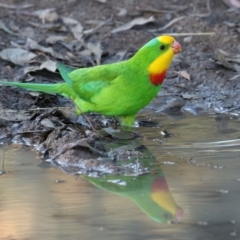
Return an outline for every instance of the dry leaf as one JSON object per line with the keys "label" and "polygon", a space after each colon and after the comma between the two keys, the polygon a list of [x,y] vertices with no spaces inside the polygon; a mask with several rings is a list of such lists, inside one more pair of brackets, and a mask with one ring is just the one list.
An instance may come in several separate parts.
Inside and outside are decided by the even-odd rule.
{"label": "dry leaf", "polygon": [[28,66],[24,68],[24,74],[26,74],[30,72],[34,72],[39,70],[46,69],[51,72],[55,72],[57,68],[56,65],[58,63],[49,59],[48,59],[42,63],[40,64],[42,65],[34,66]]}
{"label": "dry leaf", "polygon": [[95,59],[97,63],[97,65],[99,65],[101,61],[102,51],[100,42],[99,42],[95,44],[89,43],[87,43],[87,47],[95,57]]}
{"label": "dry leaf", "polygon": [[176,71],[177,74],[190,81],[191,79],[190,78],[190,74],[185,70],[181,70],[183,71]]}
{"label": "dry leaf", "polygon": [[77,25],[79,22],[76,20],[72,18],[64,17],[62,17],[62,19],[64,23],[64,24],[69,25]]}
{"label": "dry leaf", "polygon": [[97,22],[97,26],[91,29],[85,30],[83,32],[84,36],[91,34],[92,34],[105,25],[111,22],[112,20],[112,18],[109,19],[105,20],[107,21],[95,21],[96,22],[94,23],[94,21],[91,21],[93,25],[94,24],[96,24]]}
{"label": "dry leaf", "polygon": [[128,30],[137,25],[144,25],[150,22],[154,22],[155,20],[156,19],[152,16],[148,18],[137,18],[128,23],[116,28],[111,31],[111,33],[116,33],[121,31],[125,31]]}
{"label": "dry leaf", "polygon": [[229,80],[234,80],[238,78],[240,78],[240,74],[234,76]]}
{"label": "dry leaf", "polygon": [[17,36],[18,34],[10,30],[4,23],[4,21],[3,23],[0,19],[0,29],[7,33],[11,35],[13,35]]}
{"label": "dry leaf", "polygon": [[45,118],[41,120],[40,124],[46,127],[51,128],[55,128],[56,127],[54,123],[50,120],[46,118]]}
{"label": "dry leaf", "polygon": [[65,31],[67,30],[65,30],[63,25],[59,23],[47,23],[43,24],[41,23],[37,23],[29,21],[28,23],[32,26],[36,28],[47,29],[56,30]]}
{"label": "dry leaf", "polygon": [[113,138],[120,139],[128,140],[136,138],[136,134],[133,133],[133,132],[116,129],[108,128],[102,128],[100,132],[104,132],[112,136]]}
{"label": "dry leaf", "polygon": [[56,65],[58,63],[49,59],[48,60],[44,62],[40,65],[40,69],[46,69],[52,72],[55,72],[57,68]]}
{"label": "dry leaf", "polygon": [[66,36],[62,36],[52,35],[53,36],[49,36],[46,40],[46,43],[54,44],[55,43],[58,41],[62,41],[66,40],[67,37]]}
{"label": "dry leaf", "polygon": [[71,30],[75,38],[76,39],[80,41],[82,39],[83,35],[83,28],[81,24],[80,23],[78,24],[76,26],[72,27],[71,26]]}
{"label": "dry leaf", "polygon": [[44,47],[40,45],[34,40],[30,38],[27,38],[27,40],[26,44],[29,49],[33,50],[37,50],[41,52],[43,52],[49,54],[53,56],[54,54],[54,52],[52,48],[50,47]]}
{"label": "dry leaf", "polygon": [[65,24],[69,26],[72,32],[72,33],[77,40],[81,40],[83,35],[83,27],[80,22],[79,22],[76,20],[72,18],[63,17],[62,19]]}
{"label": "dry leaf", "polygon": [[220,63],[222,65],[226,68],[228,69],[235,70],[237,69],[233,68],[235,67],[230,64],[225,56],[226,56],[226,52],[220,49],[217,49],[215,52],[215,57]]}
{"label": "dry leaf", "polygon": [[231,62],[235,62],[240,64],[240,54],[237,54],[229,53],[221,49],[218,49],[218,50],[227,60],[227,61]]}
{"label": "dry leaf", "polygon": [[117,16],[121,16],[120,17],[128,15],[127,14],[127,9],[123,8],[120,8],[118,13]]}
{"label": "dry leaf", "polygon": [[17,65],[21,65],[21,66],[27,63],[31,60],[37,56],[37,55],[33,53],[23,49],[19,48],[9,48],[2,50],[0,53],[0,57],[5,60],[9,61]]}
{"label": "dry leaf", "polygon": [[198,99],[197,95],[193,94],[186,93],[182,93],[181,95],[183,99],[188,100],[194,100]]}
{"label": "dry leaf", "polygon": [[44,25],[47,22],[52,22],[56,21],[59,17],[57,13],[55,12],[55,8],[47,8],[49,9],[38,10],[33,13],[38,16],[41,20]]}
{"label": "dry leaf", "polygon": [[95,0],[96,2],[105,3],[108,1],[106,0]]}
{"label": "dry leaf", "polygon": [[29,8],[33,6],[33,4],[29,4],[21,5],[17,6],[19,5],[10,5],[2,3],[0,3],[0,7],[10,9],[14,9],[12,10],[17,9],[17,10]]}
{"label": "dry leaf", "polygon": [[[95,59],[97,63],[97,65],[99,65],[101,61],[102,51],[100,42],[99,42],[95,44],[91,43],[87,43],[86,46],[87,49],[84,50],[80,52],[80,54],[90,59],[91,61],[92,57],[94,61]],[[93,64],[94,64],[93,60],[92,63]]]}
{"label": "dry leaf", "polygon": [[28,120],[33,116],[27,111],[23,110],[19,110],[5,109],[0,108],[0,116],[1,120],[14,121],[14,122],[19,121],[23,121]]}
{"label": "dry leaf", "polygon": [[222,0],[227,6],[233,8],[231,7],[240,8],[240,1],[236,0]]}

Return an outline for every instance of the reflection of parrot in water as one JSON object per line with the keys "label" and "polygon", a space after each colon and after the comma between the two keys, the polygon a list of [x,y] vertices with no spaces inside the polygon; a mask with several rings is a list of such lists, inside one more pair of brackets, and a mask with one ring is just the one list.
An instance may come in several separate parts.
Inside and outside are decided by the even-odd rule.
{"label": "reflection of parrot in water", "polygon": [[73,69],[62,64],[57,65],[59,71],[65,82],[56,84],[40,84],[28,83],[6,82],[0,82],[1,85],[15,86],[35,91],[39,91],[49,93],[56,93],[73,100],[76,106],[76,110],[77,114],[89,112],[95,112],[100,114],[117,116],[120,120],[122,126],[131,126],[135,119],[137,112],[147,105],[157,94],[161,88],[166,72],[169,67],[174,55],[181,51],[181,46],[172,36],[161,36],[151,40],[138,50],[136,54],[128,60],[116,63],[87,68]]}
{"label": "reflection of parrot in water", "polygon": [[157,222],[162,223],[168,222],[173,219],[180,220],[183,216],[183,212],[182,208],[177,206],[170,192],[165,178],[163,174],[160,172],[157,174],[148,174],[140,175],[136,177],[130,176],[106,176],[102,178],[98,178],[83,176],[86,180],[90,182],[99,188],[112,192],[131,199],[134,202],[150,217]]}

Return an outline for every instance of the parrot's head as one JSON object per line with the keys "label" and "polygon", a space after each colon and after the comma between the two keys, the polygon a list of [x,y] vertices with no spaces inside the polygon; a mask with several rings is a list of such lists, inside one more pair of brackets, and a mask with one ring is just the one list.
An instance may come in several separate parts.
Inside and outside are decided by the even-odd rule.
{"label": "parrot's head", "polygon": [[150,81],[156,86],[160,85],[163,82],[166,72],[168,69],[175,54],[176,54],[182,51],[181,45],[171,36],[162,35],[151,40],[147,43],[141,48],[139,50],[135,55],[133,58],[134,58],[138,61],[143,63],[144,61],[144,64],[147,68],[147,70],[149,74]]}

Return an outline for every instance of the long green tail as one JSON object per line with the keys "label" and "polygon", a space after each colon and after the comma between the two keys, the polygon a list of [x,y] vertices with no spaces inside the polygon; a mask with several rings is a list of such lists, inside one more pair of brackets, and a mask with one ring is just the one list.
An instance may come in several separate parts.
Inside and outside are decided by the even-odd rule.
{"label": "long green tail", "polygon": [[54,84],[46,84],[28,83],[12,82],[4,81],[0,81],[0,85],[11,86],[19,87],[25,89],[32,91],[36,91],[41,92],[52,94],[58,94],[68,98],[72,99],[76,106],[76,111],[77,115],[79,115],[83,112],[82,109],[81,103],[82,101],[76,93],[72,87],[72,80],[68,77],[69,73],[73,71],[74,69],[58,62],[57,67],[62,77],[65,82]]}
{"label": "long green tail", "polygon": [[65,83],[55,84],[44,84],[28,83],[12,82],[0,81],[0,85],[10,86],[14,86],[29,90],[33,91],[37,91],[47,93],[53,94],[55,93],[63,95],[61,92],[58,91],[60,90],[59,87]]}
{"label": "long green tail", "polygon": [[67,75],[75,69],[58,62],[57,67],[62,77],[65,82],[56,84],[44,84],[28,83],[12,82],[4,81],[0,81],[0,85],[10,86],[14,86],[18,87],[32,91],[36,91],[53,94],[59,94],[66,97],[72,98],[76,95],[73,92],[71,79]]}

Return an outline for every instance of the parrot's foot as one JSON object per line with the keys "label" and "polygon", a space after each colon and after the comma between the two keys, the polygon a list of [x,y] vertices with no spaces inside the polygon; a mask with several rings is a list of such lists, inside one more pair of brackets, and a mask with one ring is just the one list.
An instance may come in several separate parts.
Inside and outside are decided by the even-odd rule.
{"label": "parrot's foot", "polygon": [[135,115],[131,115],[133,116],[123,116],[119,117],[120,123],[121,126],[125,128],[131,128],[135,120]]}

